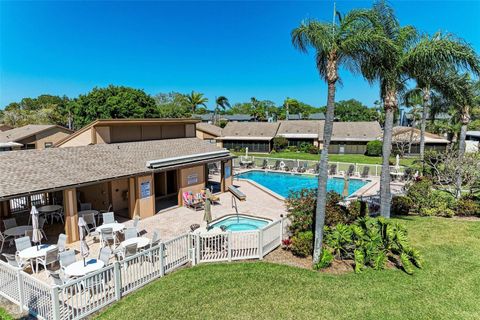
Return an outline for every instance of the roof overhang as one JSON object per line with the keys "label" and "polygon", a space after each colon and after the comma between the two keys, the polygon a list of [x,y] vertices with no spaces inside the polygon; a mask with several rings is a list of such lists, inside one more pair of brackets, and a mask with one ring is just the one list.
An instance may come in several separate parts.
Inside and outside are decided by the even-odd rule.
{"label": "roof overhang", "polygon": [[155,160],[147,161],[146,167],[152,169],[157,169],[185,164],[199,161],[212,160],[217,160],[222,159],[226,157],[231,157],[230,151],[226,150],[227,149],[218,151],[192,155],[179,157],[175,157]]}
{"label": "roof overhang", "polygon": [[11,147],[19,147],[24,146],[20,143],[16,143],[18,142],[9,141],[11,142],[0,142],[0,148]]}
{"label": "roof overhang", "polygon": [[312,139],[316,139],[318,138],[318,134],[311,134],[293,133],[280,133],[282,134],[278,134],[278,136],[281,136],[285,138],[299,138]]}
{"label": "roof overhang", "polygon": [[268,141],[273,139],[273,137],[257,136],[226,136],[224,137],[218,137],[217,140],[257,140],[261,140]]}

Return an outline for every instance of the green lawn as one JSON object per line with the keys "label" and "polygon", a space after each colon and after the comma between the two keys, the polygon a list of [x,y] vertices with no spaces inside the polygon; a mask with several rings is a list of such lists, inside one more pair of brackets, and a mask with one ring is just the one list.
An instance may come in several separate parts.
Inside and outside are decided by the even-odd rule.
{"label": "green lawn", "polygon": [[[358,154],[346,154],[342,155],[338,154],[329,154],[329,161],[336,162],[344,162],[364,164],[381,164],[383,158],[379,157],[372,157],[364,155]],[[270,154],[260,154],[250,153],[248,154],[257,157],[284,158],[288,159],[292,159],[309,160],[318,161],[320,155],[300,152],[293,152],[285,151],[283,152],[278,152]],[[401,159],[400,162],[401,165],[411,165],[414,160],[415,159],[410,158],[406,159]],[[233,154],[240,155],[245,155],[245,153],[235,152]],[[394,163],[396,159],[393,157],[391,161]]]}
{"label": "green lawn", "polygon": [[423,269],[410,276],[399,270],[367,271],[361,274],[331,275],[280,265],[261,262],[239,263],[205,264],[176,272],[125,298],[100,315],[98,319],[293,319],[480,319],[480,223],[440,218],[415,218],[400,219],[408,229],[413,244],[422,251],[425,261]]}
{"label": "green lawn", "polygon": [[14,318],[7,313],[3,308],[0,308],[0,320],[14,320]]}

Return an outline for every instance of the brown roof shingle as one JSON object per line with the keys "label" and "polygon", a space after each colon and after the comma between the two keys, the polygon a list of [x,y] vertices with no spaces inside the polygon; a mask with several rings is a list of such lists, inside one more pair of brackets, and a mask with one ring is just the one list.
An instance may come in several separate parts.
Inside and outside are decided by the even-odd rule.
{"label": "brown roof shingle", "polygon": [[151,172],[153,171],[145,166],[148,161],[177,157],[181,157],[224,150],[212,144],[197,138],[183,138],[179,139],[160,140],[112,144],[101,144],[77,147],[53,148],[42,150],[28,150],[4,152],[0,152],[0,175],[1,179],[0,188],[0,199],[22,194],[37,192],[98,181]]}
{"label": "brown roof shingle", "polygon": [[[24,125],[26,126],[11,129],[0,133],[0,142],[13,142],[24,139],[31,136],[52,128],[59,127],[61,126],[53,125]],[[61,127],[61,128],[69,131],[68,129]]]}
{"label": "brown roof shingle", "polygon": [[196,125],[196,129],[218,137],[222,135],[222,128],[218,126],[212,124],[206,123],[197,123]]}
{"label": "brown roof shingle", "polygon": [[272,139],[276,136],[278,128],[281,123],[253,122],[229,122],[225,127],[222,132],[222,139],[227,140],[257,139],[262,140],[268,140]]}

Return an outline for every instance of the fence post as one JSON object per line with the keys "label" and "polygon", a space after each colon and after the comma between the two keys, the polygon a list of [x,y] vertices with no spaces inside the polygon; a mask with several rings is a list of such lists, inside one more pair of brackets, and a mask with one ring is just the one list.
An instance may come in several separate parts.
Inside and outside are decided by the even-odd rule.
{"label": "fence post", "polygon": [[[165,269],[164,256],[165,252],[164,247],[165,247],[164,243],[160,243],[159,251],[160,257],[159,261],[160,265],[160,277],[163,277],[165,273]],[[188,239],[190,244],[190,236]]]}
{"label": "fence post", "polygon": [[262,260],[263,260],[263,229],[261,229],[260,228],[258,237],[259,241],[259,259]]}
{"label": "fence post", "polygon": [[200,234],[196,234],[195,249],[195,259],[197,264],[201,261],[200,238]]}
{"label": "fence post", "polygon": [[59,292],[59,287],[57,286],[55,286],[51,288],[52,309],[52,316],[54,320],[60,320],[60,311]]}
{"label": "fence post", "polygon": [[280,217],[280,239],[279,237],[280,246],[282,243],[283,237],[284,225],[284,221],[283,214],[281,214]]}
{"label": "fence post", "polygon": [[358,173],[358,165],[356,162],[354,165],[354,174]]}
{"label": "fence post", "polygon": [[378,176],[378,165],[375,165],[375,176]]}
{"label": "fence post", "polygon": [[121,299],[121,277],[120,262],[116,261],[115,263],[114,261],[114,278],[115,294],[115,298],[117,301]]}
{"label": "fence post", "polygon": [[21,269],[17,270],[17,277],[18,293],[19,301],[18,299],[20,309],[20,313],[23,312],[24,302],[24,294],[23,281],[23,277]]}
{"label": "fence post", "polygon": [[232,260],[232,231],[230,230],[229,229],[227,234],[228,238],[227,242],[228,246],[228,261],[231,262]]}

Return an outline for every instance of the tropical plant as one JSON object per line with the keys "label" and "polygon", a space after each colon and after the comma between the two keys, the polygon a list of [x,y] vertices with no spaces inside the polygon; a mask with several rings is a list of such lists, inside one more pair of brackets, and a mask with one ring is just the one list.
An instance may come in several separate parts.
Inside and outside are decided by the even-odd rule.
{"label": "tropical plant", "polygon": [[313,248],[313,235],[312,231],[303,231],[305,232],[300,232],[296,235],[295,235],[291,238],[291,242],[290,249],[294,255],[301,257],[306,257],[312,254]]}
{"label": "tropical plant", "polygon": [[230,108],[231,106],[227,97],[223,96],[220,96],[215,99],[216,108],[215,106],[215,110],[214,121],[216,125],[218,121],[218,115],[221,111],[225,112],[227,108]]}
{"label": "tropical plant", "polygon": [[[382,157],[382,169],[380,185],[380,206],[381,216],[390,217],[390,202],[391,198],[390,187],[390,176],[389,161],[392,145],[392,136],[394,116],[398,109],[399,94],[406,89],[406,80],[413,77],[422,75],[422,70],[426,75],[429,68],[436,74],[438,70],[450,65],[461,65],[466,66],[477,65],[477,59],[466,44],[457,42],[447,37],[432,38],[428,37],[419,38],[416,29],[412,26],[401,26],[396,18],[393,9],[382,0],[374,3],[370,17],[371,27],[382,39],[370,54],[363,55],[360,64],[363,76],[370,82],[378,81],[380,85],[380,94],[385,112],[385,118]],[[465,57],[465,52],[469,53],[471,57]]]}
{"label": "tropical plant", "polygon": [[208,102],[208,98],[204,97],[204,94],[192,91],[190,94],[185,95],[186,100],[188,105],[191,109],[192,113],[195,113],[197,109],[200,106],[204,106],[202,107],[206,108],[206,103]]}
{"label": "tropical plant", "polygon": [[377,140],[373,140],[368,142],[366,148],[366,155],[371,156],[380,156],[382,153],[382,142]]}
{"label": "tropical plant", "polygon": [[321,154],[319,166],[317,205],[316,212],[315,239],[313,259],[314,266],[319,262],[321,253],[326,206],[326,187],[328,176],[328,149],[331,139],[333,127],[336,85],[339,79],[338,68],[343,65],[352,68],[359,59],[371,46],[376,46],[377,34],[364,26],[365,10],[353,10],[344,17],[334,11],[333,23],[328,23],[311,20],[304,21],[291,32],[292,45],[302,52],[308,52],[309,47],[316,51],[316,66],[321,78],[327,82],[328,90],[327,99],[326,118],[324,126],[323,147]]}

